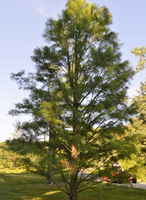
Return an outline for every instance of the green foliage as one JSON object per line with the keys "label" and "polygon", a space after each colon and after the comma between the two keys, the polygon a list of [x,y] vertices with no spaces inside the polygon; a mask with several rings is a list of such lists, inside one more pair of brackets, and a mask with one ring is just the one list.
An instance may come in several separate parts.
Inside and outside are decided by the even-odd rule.
{"label": "green foliage", "polygon": [[[20,88],[29,90],[30,94],[29,98],[23,100],[23,103],[16,104],[16,108],[10,111],[10,115],[27,114],[31,114],[34,119],[30,122],[25,122],[19,125],[19,130],[22,130],[20,141],[25,143],[29,148],[33,147],[38,157],[38,161],[34,163],[27,161],[32,169],[36,167],[34,172],[45,175],[47,169],[50,170],[54,167],[55,171],[60,173],[66,187],[63,191],[70,196],[71,199],[77,199],[77,193],[82,191],[81,187],[87,188],[94,184],[92,180],[83,186],[79,186],[86,180],[81,177],[78,183],[77,177],[78,173],[87,168],[92,167],[94,162],[103,163],[107,163],[130,156],[135,150],[134,145],[126,141],[128,137],[124,137],[125,132],[124,122],[128,122],[133,114],[137,113],[135,104],[128,106],[126,102],[127,96],[128,83],[135,73],[130,67],[128,61],[121,62],[120,46],[116,33],[111,31],[109,26],[112,22],[111,14],[106,6],[100,7],[92,3],[88,3],[84,0],[69,0],[66,5],[66,9],[59,15],[57,21],[51,18],[47,20],[43,37],[48,41],[48,46],[36,49],[32,58],[36,65],[36,73],[29,73],[28,77],[24,77],[24,71],[17,74],[12,74],[12,78],[18,82]],[[39,138],[45,134],[49,135],[49,142],[40,142]],[[68,173],[70,173],[70,178],[68,181]]]}
{"label": "green foliage", "polygon": [[129,173],[130,174],[137,177],[137,180],[139,180],[143,182],[145,182],[146,180],[146,169],[144,165],[145,161],[144,157],[140,156],[142,155],[137,155],[133,154],[131,157],[131,159],[127,159],[123,160],[120,162],[121,164],[124,168],[124,170],[128,171]]}
{"label": "green foliage", "polygon": [[0,143],[0,169],[10,168],[14,168],[21,167],[23,166],[22,160],[21,162],[22,156],[20,154],[10,150],[9,149],[5,142],[1,142],[3,143]]}
{"label": "green foliage", "polygon": [[7,143],[9,151],[15,152],[19,153],[20,157],[19,160],[21,161],[22,165],[27,171],[47,177],[47,169],[48,163],[51,161],[47,161],[48,156],[47,141],[45,142],[30,142],[32,143],[22,140],[22,138],[20,139],[14,139],[11,141],[7,141]]}
{"label": "green foliage", "polygon": [[[133,98],[133,102],[134,101],[138,104],[139,108],[138,111],[138,115],[136,117],[132,126],[133,127],[133,131],[134,133],[139,135],[138,141],[137,141],[141,151],[142,155],[146,158],[146,81],[142,82],[141,83],[140,90],[136,92],[138,92],[138,94]],[[144,165],[146,166],[146,161]]]}
{"label": "green foliage", "polygon": [[[133,97],[132,101],[136,103],[138,107],[138,113],[135,117],[131,122],[131,125],[129,125],[128,133],[131,134],[136,137],[135,142],[135,143],[137,146],[138,153],[134,155],[132,155],[132,159],[131,160],[127,160],[127,158],[123,163],[125,169],[129,169],[129,171],[137,176],[137,178],[143,180],[143,182],[146,178],[146,81],[142,82],[141,81],[140,90],[136,92],[138,94]],[[142,70],[142,68],[137,68],[138,70]]]}
{"label": "green foliage", "polygon": [[139,57],[139,59],[138,63],[136,67],[136,72],[138,72],[146,68],[146,61],[145,57],[146,55],[146,47],[143,46],[139,48],[137,47],[132,51],[130,52],[132,53]]}
{"label": "green foliage", "polygon": [[[93,4],[86,4],[85,1],[69,1],[66,5],[66,10],[64,10],[57,20],[51,19],[47,20],[44,36],[47,42],[52,42],[50,48],[53,54],[48,57],[49,63],[58,67],[58,78],[52,82],[54,89],[52,95],[53,102],[45,102],[41,104],[43,108],[41,112],[48,122],[54,124],[53,129],[58,139],[59,148],[61,154],[58,153],[58,157],[54,159],[55,167],[60,169],[60,165],[57,164],[63,157],[68,164],[68,170],[71,170],[72,177],[82,169],[91,167],[94,161],[101,162],[110,162],[114,159],[124,159],[124,157],[129,157],[131,153],[135,152],[134,145],[126,141],[127,138],[116,137],[116,135],[124,136],[124,128],[123,121],[127,122],[131,115],[135,113],[135,104],[128,107],[125,101],[126,97],[127,83],[134,74],[127,61],[121,63],[121,54],[119,50],[120,45],[118,43],[117,34],[111,31],[108,26],[112,23],[111,15],[106,7],[98,7]],[[112,152],[115,152],[114,157]]]}

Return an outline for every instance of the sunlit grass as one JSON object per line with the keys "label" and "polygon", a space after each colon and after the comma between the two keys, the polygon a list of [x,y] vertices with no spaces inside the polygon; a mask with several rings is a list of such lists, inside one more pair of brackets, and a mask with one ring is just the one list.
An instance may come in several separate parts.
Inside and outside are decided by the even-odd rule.
{"label": "sunlit grass", "polygon": [[[36,175],[25,173],[0,173],[0,199],[19,200],[59,200],[57,199],[65,200],[69,200],[69,197],[61,191],[57,187],[53,185],[47,186],[44,184],[46,179],[43,177]],[[132,200],[146,200],[146,190],[129,187],[122,186],[117,184],[113,185],[114,184],[101,183],[96,186],[84,191],[84,192],[78,194],[78,200]],[[62,185],[64,184],[60,183],[58,184]]]}
{"label": "sunlit grass", "polygon": [[4,179],[0,179],[0,182],[4,183],[6,181]]}
{"label": "sunlit grass", "polygon": [[25,173],[26,171],[26,169],[20,169],[18,168],[14,169],[4,168],[6,169],[2,169],[1,168],[0,173]]}
{"label": "sunlit grass", "polygon": [[61,191],[49,191],[51,192],[47,192],[43,195],[50,195],[55,194]]}

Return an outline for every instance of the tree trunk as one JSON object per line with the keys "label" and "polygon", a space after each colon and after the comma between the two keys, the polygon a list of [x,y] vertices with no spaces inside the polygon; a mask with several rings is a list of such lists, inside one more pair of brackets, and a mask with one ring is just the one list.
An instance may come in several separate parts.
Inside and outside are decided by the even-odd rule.
{"label": "tree trunk", "polygon": [[[52,167],[51,165],[50,169],[48,169],[47,173],[47,177],[46,184],[54,184],[55,180],[55,175],[54,166],[52,162]],[[55,149],[52,143],[52,142],[54,138],[53,130],[52,130],[50,125],[50,130],[49,141],[50,145],[49,146],[49,156],[50,156],[54,157],[55,155]]]}
{"label": "tree trunk", "polygon": [[73,175],[71,176],[71,180],[70,193],[70,200],[77,200],[77,176]]}
{"label": "tree trunk", "polygon": [[77,163],[78,153],[74,145],[72,147],[72,157],[73,161],[71,171],[71,178],[70,193],[70,200],[77,200]]}
{"label": "tree trunk", "polygon": [[54,184],[55,178],[55,173],[53,169],[52,170],[48,170],[47,173],[47,177],[46,184]]}

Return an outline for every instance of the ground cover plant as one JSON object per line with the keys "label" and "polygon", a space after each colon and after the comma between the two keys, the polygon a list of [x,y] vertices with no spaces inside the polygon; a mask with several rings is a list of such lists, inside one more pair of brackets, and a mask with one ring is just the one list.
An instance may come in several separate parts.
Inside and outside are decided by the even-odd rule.
{"label": "ground cover plant", "polygon": [[[26,200],[49,200],[47,199],[55,200],[62,199],[62,200],[66,200],[69,198],[63,192],[59,190],[57,186],[51,185],[44,185],[45,178],[41,176],[28,173],[0,173],[0,199],[3,200],[8,199],[13,200],[17,200],[21,199]],[[90,200],[88,199],[97,200],[97,199],[104,200],[128,200],[138,200],[136,199],[145,200],[146,198],[146,190],[129,187],[127,187],[115,184],[101,183],[96,186],[84,191],[85,192],[79,193],[78,198],[80,200]],[[62,181],[58,184],[62,185]]]}

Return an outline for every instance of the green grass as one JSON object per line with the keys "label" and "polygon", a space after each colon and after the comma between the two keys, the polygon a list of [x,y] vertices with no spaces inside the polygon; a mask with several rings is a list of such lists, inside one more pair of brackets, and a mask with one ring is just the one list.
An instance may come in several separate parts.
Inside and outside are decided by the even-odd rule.
{"label": "green grass", "polygon": [[[35,175],[24,173],[2,173],[1,171],[0,176],[0,200],[53,200],[57,200],[59,199],[64,200],[68,200],[69,198],[68,196],[61,191],[55,186],[48,186],[44,185],[45,181],[45,178]],[[122,186],[115,184],[109,184],[101,183],[103,184],[98,184],[97,186],[78,194],[78,200],[132,200],[146,200],[146,190],[142,189],[138,189],[129,187]]]}

